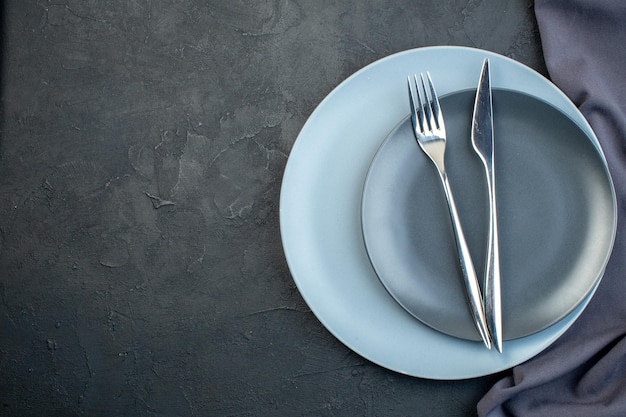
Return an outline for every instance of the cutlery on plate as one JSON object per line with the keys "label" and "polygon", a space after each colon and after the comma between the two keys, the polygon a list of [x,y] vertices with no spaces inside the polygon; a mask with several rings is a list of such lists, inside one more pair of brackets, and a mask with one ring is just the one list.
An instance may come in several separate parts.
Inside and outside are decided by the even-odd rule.
{"label": "cutlery on plate", "polygon": [[476,95],[474,109],[471,134],[472,145],[484,165],[488,191],[489,203],[489,219],[487,249],[485,272],[484,302],[488,328],[493,343],[498,351],[502,353],[502,329],[500,273],[499,246],[496,195],[496,185],[494,157],[493,111],[489,61],[487,57],[484,61]]}
{"label": "cutlery on plate", "polygon": [[448,206],[458,253],[458,259],[464,282],[469,308],[476,327],[486,347],[491,349],[491,342],[483,308],[483,301],[477,277],[468,246],[461,226],[448,177],[445,168],[444,159],[446,143],[446,133],[443,116],[440,109],[439,101],[430,75],[427,71],[428,90],[424,75],[420,74],[419,80],[414,74],[414,88],[410,76],[408,80],[408,87],[412,126],[416,140],[423,152],[429,157],[436,167],[443,186]]}

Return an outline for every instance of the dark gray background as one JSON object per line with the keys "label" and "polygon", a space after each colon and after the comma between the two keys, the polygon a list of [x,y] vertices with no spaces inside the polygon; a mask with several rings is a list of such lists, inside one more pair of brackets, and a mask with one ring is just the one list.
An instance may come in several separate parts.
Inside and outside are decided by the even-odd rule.
{"label": "dark gray background", "polygon": [[373,365],[347,349],[322,327],[299,295],[284,259],[279,233],[278,204],[282,174],[290,150],[303,123],[326,94],[357,69],[392,53],[421,46],[446,44],[474,46],[507,55],[546,74],[531,0],[445,1],[267,0],[237,1],[163,0],[8,0],[3,3],[0,150],[0,414],[4,416],[466,416],[475,414],[476,403],[498,376],[455,382],[432,381],[403,376]]}

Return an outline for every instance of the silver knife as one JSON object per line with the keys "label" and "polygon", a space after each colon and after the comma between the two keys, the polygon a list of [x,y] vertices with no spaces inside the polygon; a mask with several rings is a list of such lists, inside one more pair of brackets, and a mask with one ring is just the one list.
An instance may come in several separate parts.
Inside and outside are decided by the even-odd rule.
{"label": "silver knife", "polygon": [[483,162],[487,179],[489,202],[489,222],[485,277],[484,301],[487,324],[493,343],[498,351],[502,353],[502,316],[500,270],[498,229],[496,195],[496,182],[494,160],[495,151],[494,144],[492,92],[491,86],[489,61],[487,57],[484,61],[475,100],[471,137],[473,148]]}

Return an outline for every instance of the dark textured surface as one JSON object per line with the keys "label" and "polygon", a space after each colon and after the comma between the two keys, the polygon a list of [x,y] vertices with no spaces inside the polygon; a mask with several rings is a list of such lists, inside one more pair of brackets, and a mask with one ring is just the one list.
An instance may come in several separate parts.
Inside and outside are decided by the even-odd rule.
{"label": "dark textured surface", "polygon": [[476,403],[496,379],[492,377],[456,382],[429,381],[399,375],[370,364],[339,343],[319,323],[298,294],[284,260],[278,226],[278,199],[283,168],[298,131],[320,100],[353,71],[391,53],[420,46],[446,44],[475,46],[510,56],[545,73],[531,1],[341,1],[57,0],[6,0],[3,13],[2,110],[0,145],[0,414],[4,416],[40,415],[175,416],[465,416],[475,414]]}

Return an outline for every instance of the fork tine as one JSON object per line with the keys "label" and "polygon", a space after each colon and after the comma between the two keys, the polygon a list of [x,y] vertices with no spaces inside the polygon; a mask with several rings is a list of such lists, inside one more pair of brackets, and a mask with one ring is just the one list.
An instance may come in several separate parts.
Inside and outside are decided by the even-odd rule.
{"label": "fork tine", "polygon": [[427,77],[430,90],[431,94],[432,104],[434,119],[436,122],[437,128],[444,129],[443,115],[440,110],[440,106],[438,96],[435,90],[434,83],[433,83],[429,72],[426,72]]}
{"label": "fork tine", "polygon": [[[411,85],[411,81],[410,77],[411,76],[407,77],[408,91],[410,106],[411,115],[412,123],[414,129],[417,129],[419,125],[418,124],[419,122],[417,118],[417,112],[414,95],[413,92]],[[420,129],[421,131],[421,127],[420,125]]]}
{"label": "fork tine", "polygon": [[424,109],[424,104],[429,99],[424,94],[424,101],[422,100],[422,96],[423,90],[420,90],[420,88],[418,80],[417,75],[414,74],[414,81],[415,89],[417,100],[417,116],[419,123],[420,130],[423,134],[428,128],[427,121],[425,120]]}
{"label": "fork tine", "polygon": [[[428,123],[428,129],[432,131],[438,127],[435,120],[433,113],[433,104],[432,89],[431,91],[431,97],[429,97],[428,91],[426,87],[425,82],[424,74],[420,73],[421,84],[422,90],[424,94],[425,100],[425,116]],[[432,83],[430,87],[432,88]]]}

